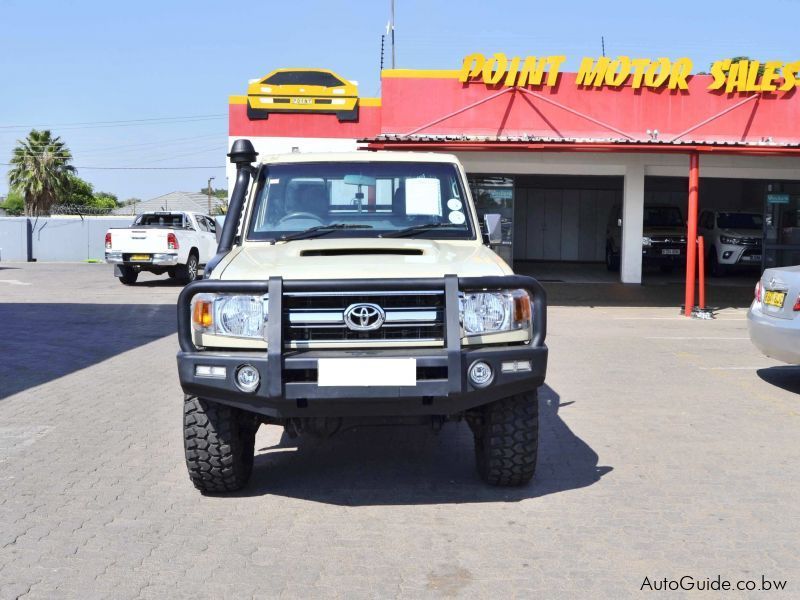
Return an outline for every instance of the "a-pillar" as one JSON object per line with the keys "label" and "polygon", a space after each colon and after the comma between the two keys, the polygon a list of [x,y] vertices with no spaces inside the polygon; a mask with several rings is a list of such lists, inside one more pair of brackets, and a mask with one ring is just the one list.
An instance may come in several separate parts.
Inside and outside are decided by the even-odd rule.
{"label": "a-pillar", "polygon": [[642,254],[643,218],[645,183],[645,163],[633,159],[626,166],[625,170],[623,192],[621,258],[620,268],[621,282],[626,283],[641,284],[642,278]]}

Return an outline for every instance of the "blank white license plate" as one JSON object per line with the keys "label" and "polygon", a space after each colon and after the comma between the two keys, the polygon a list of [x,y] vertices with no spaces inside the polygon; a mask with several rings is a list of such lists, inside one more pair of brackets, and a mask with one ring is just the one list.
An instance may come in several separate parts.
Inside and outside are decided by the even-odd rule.
{"label": "blank white license plate", "polygon": [[680,250],[678,249],[663,249],[662,251],[662,255],[680,255]]}
{"label": "blank white license plate", "polygon": [[416,386],[416,359],[412,358],[330,358],[318,360],[318,385],[322,387],[345,386],[365,387],[370,386]]}

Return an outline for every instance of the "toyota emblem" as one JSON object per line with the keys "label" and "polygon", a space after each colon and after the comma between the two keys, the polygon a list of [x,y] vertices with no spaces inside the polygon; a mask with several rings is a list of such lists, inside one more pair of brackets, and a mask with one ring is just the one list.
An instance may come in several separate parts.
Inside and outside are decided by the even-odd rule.
{"label": "toyota emblem", "polygon": [[382,327],[386,317],[384,310],[380,306],[370,303],[359,303],[350,305],[344,312],[344,320],[346,325],[350,330],[357,331],[372,331]]}

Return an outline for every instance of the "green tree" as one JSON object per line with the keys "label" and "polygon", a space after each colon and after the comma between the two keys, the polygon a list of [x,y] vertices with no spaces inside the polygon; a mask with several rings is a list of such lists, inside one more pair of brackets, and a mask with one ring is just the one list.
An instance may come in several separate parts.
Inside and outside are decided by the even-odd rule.
{"label": "green tree", "polygon": [[12,152],[11,165],[8,175],[10,187],[15,189],[24,197],[25,214],[29,216],[47,215],[54,204],[69,191],[69,174],[74,173],[76,169],[71,165],[72,155],[67,146],[58,136],[53,137],[50,130],[34,130],[30,132],[25,140],[20,140]]}
{"label": "green tree", "polygon": [[119,205],[118,201],[116,196],[108,193],[101,192],[96,194],[92,200],[91,206],[95,208],[109,209],[110,210],[118,207]]}
{"label": "green tree", "polygon": [[4,202],[0,204],[0,208],[4,209],[8,215],[15,216],[19,216],[24,213],[25,205],[23,196],[14,190],[10,190]]}
{"label": "green tree", "polygon": [[[227,199],[228,193],[227,189],[217,188],[212,188],[212,196],[222,199]],[[208,188],[204,188],[200,190],[200,194],[208,195]]]}
{"label": "green tree", "polygon": [[92,184],[84,180],[73,173],[68,175],[69,185],[69,190],[60,203],[72,206],[91,206],[94,199],[94,192]]}
{"label": "green tree", "polygon": [[120,205],[118,197],[114,193],[104,192],[101,191],[94,194],[94,200],[93,205],[99,208],[115,208]]}

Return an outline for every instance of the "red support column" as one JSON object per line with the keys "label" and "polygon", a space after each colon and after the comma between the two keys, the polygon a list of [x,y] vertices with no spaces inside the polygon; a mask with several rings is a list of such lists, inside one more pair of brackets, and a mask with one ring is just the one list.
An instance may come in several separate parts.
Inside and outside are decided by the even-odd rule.
{"label": "red support column", "polygon": [[699,169],[699,155],[696,151],[690,154],[689,183],[686,247],[686,262],[685,316],[690,317],[694,306],[696,269],[697,263],[697,241],[698,207]]}
{"label": "red support column", "polygon": [[699,309],[705,310],[706,306],[705,295],[705,258],[704,237],[699,235],[697,242],[698,244],[698,299]]}

